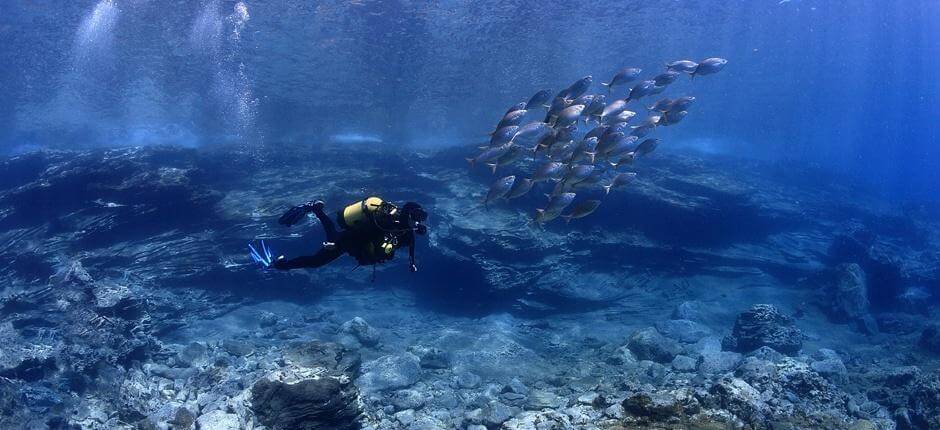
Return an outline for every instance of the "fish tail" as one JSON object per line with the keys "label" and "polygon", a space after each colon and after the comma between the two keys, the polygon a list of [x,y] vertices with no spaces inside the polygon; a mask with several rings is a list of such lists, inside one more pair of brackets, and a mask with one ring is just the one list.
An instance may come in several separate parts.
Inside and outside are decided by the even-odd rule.
{"label": "fish tail", "polygon": [[490,164],[486,164],[491,168],[492,174],[494,174],[495,176],[498,165],[497,163],[492,163]]}
{"label": "fish tail", "polygon": [[469,163],[469,167],[472,169],[475,165],[475,161],[476,162],[475,158],[465,158],[465,160]]}
{"label": "fish tail", "polygon": [[612,184],[610,185],[603,186],[603,187],[605,191],[605,195],[609,195],[610,190],[611,190],[613,186]]}

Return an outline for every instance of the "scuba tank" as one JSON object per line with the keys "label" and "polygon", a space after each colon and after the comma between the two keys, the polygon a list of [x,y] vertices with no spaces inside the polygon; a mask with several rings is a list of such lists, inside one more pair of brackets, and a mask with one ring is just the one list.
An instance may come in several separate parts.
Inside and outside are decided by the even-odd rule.
{"label": "scuba tank", "polygon": [[338,217],[339,224],[345,229],[360,229],[371,228],[376,225],[376,215],[381,214],[393,214],[397,208],[378,197],[373,196],[349,205],[341,211]]}

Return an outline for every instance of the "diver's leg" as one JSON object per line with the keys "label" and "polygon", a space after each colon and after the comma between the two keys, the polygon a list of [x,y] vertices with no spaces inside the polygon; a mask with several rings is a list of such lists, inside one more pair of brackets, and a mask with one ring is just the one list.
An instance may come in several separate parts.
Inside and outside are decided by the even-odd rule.
{"label": "diver's leg", "polygon": [[322,248],[315,255],[297,257],[289,260],[275,260],[274,267],[280,270],[287,270],[299,268],[315,268],[320,267],[331,262],[343,254],[345,252],[336,247],[332,248]]}
{"label": "diver's leg", "polygon": [[326,234],[327,240],[329,242],[336,242],[338,238],[337,230],[333,221],[323,210],[322,206],[317,206],[313,208],[313,212],[320,222]]}

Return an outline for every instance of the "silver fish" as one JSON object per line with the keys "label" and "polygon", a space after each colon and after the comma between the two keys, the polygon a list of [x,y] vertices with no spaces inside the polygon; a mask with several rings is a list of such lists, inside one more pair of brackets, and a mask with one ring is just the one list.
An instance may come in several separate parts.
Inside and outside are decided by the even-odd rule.
{"label": "silver fish", "polygon": [[685,111],[695,102],[696,98],[692,96],[686,96],[675,99],[667,110],[672,111]]}
{"label": "silver fish", "polygon": [[620,132],[612,132],[614,133],[605,134],[599,141],[597,147],[597,152],[601,154],[605,154],[615,145],[621,140],[623,140],[625,137],[624,133]]}
{"label": "silver fish", "polygon": [[549,153],[549,158],[553,160],[566,160],[571,158],[574,152],[576,146],[571,142],[567,142],[563,144],[553,146]]}
{"label": "silver fish", "polygon": [[553,118],[557,116],[562,110],[569,106],[569,101],[562,97],[556,97],[553,101],[549,109],[546,114],[545,122],[549,122],[553,121]]}
{"label": "silver fish", "polygon": [[696,67],[698,67],[698,63],[688,60],[681,60],[666,64],[667,70],[670,70],[680,72],[691,73],[695,71]]}
{"label": "silver fish", "polygon": [[526,108],[526,104],[525,102],[521,102],[510,106],[508,110],[507,108],[506,114],[507,114],[514,111],[520,110],[524,110]]}
{"label": "silver fish", "polygon": [[484,163],[499,158],[508,152],[512,146],[509,142],[505,144],[485,149],[482,153],[475,157],[466,159],[472,168],[477,163]]}
{"label": "silver fish", "polygon": [[595,116],[599,116],[606,106],[606,95],[596,95],[582,113],[586,117]]}
{"label": "silver fish", "polygon": [[545,210],[551,212],[560,212],[568,206],[573,201],[577,194],[568,192],[569,193],[561,193],[557,195],[551,196]]}
{"label": "silver fish", "polygon": [[643,69],[635,68],[624,68],[619,71],[614,76],[609,83],[600,84],[608,88],[608,93],[612,90],[614,86],[621,85],[631,82],[637,79],[641,73]]}
{"label": "silver fish", "polygon": [[518,110],[507,113],[498,124],[496,128],[497,130],[502,127],[518,125],[522,122],[527,112],[526,110]]}
{"label": "silver fish", "polygon": [[492,135],[490,140],[489,145],[495,147],[510,142],[520,127],[514,125],[512,126],[508,126],[497,129]]}
{"label": "silver fish", "polygon": [[629,122],[632,118],[636,116],[636,112],[628,110],[624,110],[617,114],[612,116],[604,117],[603,122],[611,124],[621,123],[625,123]]}
{"label": "silver fish", "polygon": [[691,74],[693,78],[698,75],[707,75],[716,73],[722,70],[728,61],[722,58],[709,58],[700,62]]}
{"label": "silver fish", "polygon": [[633,152],[629,152],[620,156],[618,160],[609,164],[614,168],[618,168],[623,165],[631,165],[635,160],[636,155],[635,151]]}
{"label": "silver fish", "polygon": [[575,99],[579,97],[585,93],[590,87],[593,82],[593,78],[590,74],[574,82],[573,84],[563,91],[563,98],[570,99]]}
{"label": "silver fish", "polygon": [[569,222],[573,219],[576,219],[585,217],[589,215],[595,211],[599,206],[602,202],[599,200],[586,200],[577,205],[572,209],[570,213],[560,216],[567,221],[565,222]]}
{"label": "silver fish", "polygon": [[672,111],[668,112],[664,112],[661,119],[659,120],[658,125],[668,126],[676,124],[680,122],[689,113],[686,111]]}
{"label": "silver fish", "polygon": [[680,75],[680,72],[672,70],[667,70],[667,71],[653,78],[656,86],[663,87],[668,85],[676,81]]}
{"label": "silver fish", "polygon": [[560,162],[547,162],[549,163],[542,164],[536,171],[532,179],[537,182],[546,180],[558,177],[562,171],[564,164]]}
{"label": "silver fish", "polygon": [[579,120],[583,111],[585,107],[584,105],[573,105],[566,108],[559,113],[557,117],[557,121],[556,126],[566,126],[570,124],[575,123]]}
{"label": "silver fish", "polygon": [[541,90],[534,94],[525,105],[525,109],[530,109],[538,107],[542,107],[546,105],[551,99],[551,90]]}
{"label": "silver fish", "polygon": [[620,173],[615,176],[608,185],[602,186],[605,191],[605,195],[609,193],[612,189],[623,186],[631,182],[636,177],[636,173],[630,172],[626,172],[624,173]]}
{"label": "silver fish", "polygon": [[614,116],[627,109],[627,100],[622,99],[618,99],[606,105],[601,114],[601,118],[603,119],[610,116]]}
{"label": "silver fish", "polygon": [[513,163],[521,158],[526,154],[526,150],[518,146],[512,146],[506,153],[499,157],[493,162],[487,164],[492,170],[493,174],[495,174],[498,167],[505,166]]}
{"label": "silver fish", "polygon": [[668,111],[674,102],[674,100],[667,98],[665,98],[658,101],[652,106],[649,107],[649,111],[664,112]]}
{"label": "silver fish", "polygon": [[545,209],[536,209],[536,213],[535,217],[534,222],[538,224],[542,224],[550,221],[556,219],[560,215],[560,211],[548,211]]}
{"label": "silver fish", "polygon": [[512,137],[511,142],[519,144],[538,142],[545,134],[554,132],[549,124],[541,122],[533,122],[520,127]]}
{"label": "silver fish", "polygon": [[594,95],[589,94],[585,94],[581,96],[572,101],[572,105],[583,105],[586,107],[593,101],[594,97]]}
{"label": "silver fish", "polygon": [[638,145],[635,151],[638,156],[644,156],[654,151],[661,141],[658,139],[652,138],[645,140]]}
{"label": "silver fish", "polygon": [[585,165],[580,165],[572,166],[569,171],[566,175],[563,180],[566,184],[572,185],[584,180],[590,176],[594,171],[596,167],[592,164],[587,164]]}
{"label": "silver fish", "polygon": [[595,153],[598,141],[598,137],[590,137],[582,140],[576,148],[572,157],[571,162],[578,162],[588,158],[590,163],[594,163]]}
{"label": "silver fish", "polygon": [[600,125],[590,130],[584,137],[585,139],[593,137],[599,138],[605,134],[610,127],[606,125]]}
{"label": "silver fish", "polygon": [[655,89],[656,86],[654,81],[650,80],[646,80],[639,83],[634,86],[631,90],[629,95],[626,100],[628,101],[637,100],[644,96],[651,94]]}
{"label": "silver fish", "polygon": [[492,184],[484,200],[484,206],[489,202],[503,198],[509,193],[515,181],[515,176],[511,175],[498,180]]}
{"label": "silver fish", "polygon": [[576,183],[572,186],[573,189],[577,189],[588,188],[596,186],[606,174],[601,170],[596,169],[588,177],[583,180]]}
{"label": "silver fish", "polygon": [[523,179],[515,181],[513,185],[507,194],[505,199],[514,199],[522,196],[528,193],[532,188],[535,182],[532,179],[524,178]]}

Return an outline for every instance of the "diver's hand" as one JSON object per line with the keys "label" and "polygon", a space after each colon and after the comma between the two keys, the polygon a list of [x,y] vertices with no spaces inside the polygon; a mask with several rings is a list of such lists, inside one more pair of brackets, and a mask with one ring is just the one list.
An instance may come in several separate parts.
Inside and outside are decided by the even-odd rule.
{"label": "diver's hand", "polygon": [[410,271],[413,273],[417,272],[418,269],[416,265],[415,264],[411,264],[410,267]]}

